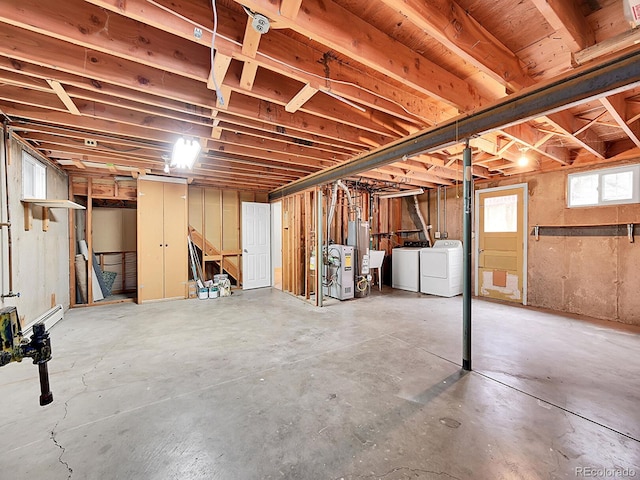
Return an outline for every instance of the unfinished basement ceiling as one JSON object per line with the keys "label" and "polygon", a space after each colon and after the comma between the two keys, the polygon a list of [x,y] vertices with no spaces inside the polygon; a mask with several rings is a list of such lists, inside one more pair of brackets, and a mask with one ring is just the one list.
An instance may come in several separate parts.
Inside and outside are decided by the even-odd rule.
{"label": "unfinished basement ceiling", "polygon": [[[199,138],[204,148],[194,171],[172,170],[172,175],[187,176],[196,184],[267,192],[463,114],[469,114],[508,96],[624,52],[637,51],[640,35],[624,16],[622,0],[470,0],[421,2],[417,0],[273,0],[215,1],[218,20],[213,68],[210,55],[214,14],[210,0],[64,0],[5,0],[0,15],[0,107],[15,133],[71,173],[106,175],[162,174],[174,141],[181,136]],[[632,85],[610,96],[472,139],[475,178],[486,178],[615,161],[640,156],[640,90]],[[408,158],[358,175],[359,182],[433,188],[461,181],[462,144]],[[262,35],[250,26],[256,11],[271,19],[270,31]],[[517,163],[523,152],[531,159],[525,167]]]}

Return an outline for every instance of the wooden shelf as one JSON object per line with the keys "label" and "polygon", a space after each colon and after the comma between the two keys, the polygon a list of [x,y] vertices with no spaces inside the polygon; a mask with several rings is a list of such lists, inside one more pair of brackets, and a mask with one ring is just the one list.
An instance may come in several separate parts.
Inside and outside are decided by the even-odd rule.
{"label": "wooden shelf", "polygon": [[49,209],[52,208],[75,209],[85,209],[86,207],[66,199],[39,199],[27,198],[22,200],[24,207],[24,212],[25,230],[28,231],[32,228],[33,214],[33,206],[37,206],[42,207],[43,211],[42,220],[43,221],[42,226],[43,231],[48,231],[49,221]]}

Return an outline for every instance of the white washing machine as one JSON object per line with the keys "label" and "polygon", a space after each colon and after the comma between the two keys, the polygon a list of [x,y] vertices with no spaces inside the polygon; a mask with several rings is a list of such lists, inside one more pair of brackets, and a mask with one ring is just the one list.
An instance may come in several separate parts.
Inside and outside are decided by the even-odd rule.
{"label": "white washing machine", "polygon": [[437,240],[432,248],[422,249],[420,253],[420,291],[423,293],[447,297],[451,297],[461,294],[463,289],[463,249],[461,240]]}
{"label": "white washing machine", "polygon": [[392,287],[398,289],[416,292],[420,292],[420,252],[426,249],[419,247],[400,247],[392,249]]}

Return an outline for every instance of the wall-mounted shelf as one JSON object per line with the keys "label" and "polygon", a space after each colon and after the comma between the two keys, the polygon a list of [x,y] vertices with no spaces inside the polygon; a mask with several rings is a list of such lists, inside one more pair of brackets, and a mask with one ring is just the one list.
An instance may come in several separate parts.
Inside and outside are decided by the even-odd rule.
{"label": "wall-mounted shelf", "polygon": [[419,233],[423,230],[419,230],[415,229],[417,230],[399,230],[392,232],[377,232],[370,234],[373,236],[384,236],[389,235],[387,236],[396,235],[409,235],[415,233]]}
{"label": "wall-mounted shelf", "polygon": [[77,209],[84,209],[87,208],[70,200],[60,199],[23,199],[24,209],[25,230],[28,231],[32,228],[33,214],[33,206],[37,206],[42,207],[42,227],[43,231],[48,231],[49,223],[49,209],[52,208]]}
{"label": "wall-mounted shelf", "polygon": [[548,225],[535,225],[530,234],[535,237],[536,241],[542,236],[582,237],[600,236],[603,237],[628,236],[629,242],[634,243],[634,235],[640,234],[640,223],[636,222],[629,223],[623,222],[617,223],[594,224],[572,225],[558,225],[554,226]]}

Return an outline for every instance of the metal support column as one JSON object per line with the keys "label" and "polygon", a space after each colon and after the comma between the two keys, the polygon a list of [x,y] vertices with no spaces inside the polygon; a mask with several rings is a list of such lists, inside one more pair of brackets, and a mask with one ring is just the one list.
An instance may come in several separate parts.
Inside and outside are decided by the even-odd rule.
{"label": "metal support column", "polygon": [[471,342],[472,336],[471,313],[471,288],[472,268],[471,264],[472,246],[471,232],[472,226],[472,179],[471,156],[471,149],[469,145],[469,141],[467,138],[465,148],[463,152],[464,182],[463,181],[464,196],[463,241],[463,351],[463,356],[462,365],[464,370],[470,371],[472,367],[471,355],[472,347]]}
{"label": "metal support column", "polygon": [[324,269],[323,262],[323,224],[324,220],[323,213],[323,196],[321,188],[316,188],[317,205],[316,208],[316,306],[323,307],[323,273]]}

